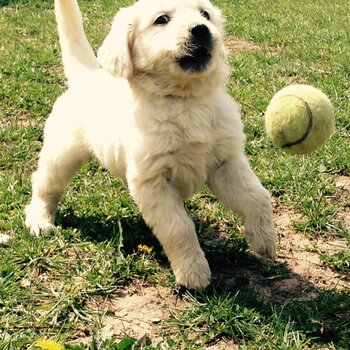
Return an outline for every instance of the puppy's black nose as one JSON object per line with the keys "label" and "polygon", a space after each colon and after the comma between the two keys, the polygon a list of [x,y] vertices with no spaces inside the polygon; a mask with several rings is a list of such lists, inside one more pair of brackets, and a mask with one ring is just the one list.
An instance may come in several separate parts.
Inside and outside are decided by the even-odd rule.
{"label": "puppy's black nose", "polygon": [[195,25],[191,30],[191,34],[193,35],[193,39],[198,43],[205,45],[207,45],[211,44],[211,34],[207,26],[203,24],[198,24],[200,25]]}

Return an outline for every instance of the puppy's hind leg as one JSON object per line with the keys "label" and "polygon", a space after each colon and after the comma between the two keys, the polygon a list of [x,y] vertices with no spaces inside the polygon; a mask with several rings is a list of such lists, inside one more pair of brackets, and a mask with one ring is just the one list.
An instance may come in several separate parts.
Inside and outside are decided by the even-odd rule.
{"label": "puppy's hind leg", "polygon": [[248,161],[243,155],[234,159],[227,160],[223,164],[212,172],[209,179],[209,186],[213,192],[223,203],[242,217],[244,221],[246,235],[252,249],[260,256],[264,258],[273,259],[275,255],[276,247],[276,236],[272,219],[272,209],[270,196],[268,192],[262,185],[250,167]]}
{"label": "puppy's hind leg", "polygon": [[54,219],[58,204],[66,186],[83,162],[88,158],[89,154],[86,146],[85,148],[76,136],[65,131],[60,134],[60,130],[51,130],[46,132],[44,144],[40,154],[37,171],[32,174],[32,198],[30,203],[26,208],[26,218],[25,225],[29,228],[31,233],[36,236],[54,229]]}

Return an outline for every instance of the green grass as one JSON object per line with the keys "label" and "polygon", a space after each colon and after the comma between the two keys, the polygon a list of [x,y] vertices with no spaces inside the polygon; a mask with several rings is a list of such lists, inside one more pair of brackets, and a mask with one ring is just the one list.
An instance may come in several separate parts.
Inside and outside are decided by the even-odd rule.
{"label": "green grass", "polygon": [[[95,161],[85,165],[68,188],[57,215],[58,232],[47,237],[31,238],[24,226],[23,208],[30,198],[30,174],[35,168],[38,153],[41,147],[43,126],[53,103],[65,87],[51,1],[0,0],[0,82],[0,234],[9,234],[15,237],[9,246],[0,246],[0,350],[35,349],[35,341],[42,339],[51,339],[64,344],[67,349],[200,349],[220,343],[238,344],[239,349],[348,349],[350,342],[350,293],[318,286],[306,281],[307,289],[295,294],[275,291],[274,281],[284,281],[296,274],[283,262],[283,256],[275,263],[261,263],[248,252],[246,242],[240,233],[242,222],[232,215],[205,189],[186,203],[187,209],[194,219],[200,239],[214,273],[212,286],[204,293],[185,293],[186,307],[181,307],[156,327],[163,340],[160,346],[151,336],[152,345],[127,333],[122,337],[104,333],[104,318],[112,311],[103,307],[103,303],[135,283],[141,283],[145,286],[160,285],[179,293],[164,253],[119,180],[111,178]],[[248,137],[246,151],[257,174],[281,207],[290,209],[297,214],[292,224],[292,234],[348,240],[347,248],[334,253],[319,252],[323,265],[338,272],[343,280],[348,280],[350,275],[350,232],[343,219],[350,211],[349,187],[342,189],[336,186],[337,179],[350,177],[350,142],[349,41],[350,5],[347,0],[301,1],[215,0],[226,16],[227,36],[248,45],[230,55],[231,74],[228,91],[242,106],[244,126]],[[277,90],[290,83],[306,83],[318,87],[330,97],[336,109],[336,132],[323,148],[309,156],[290,156],[275,148],[265,136],[263,112],[272,96]],[[109,24],[117,8],[128,2],[107,0],[96,2],[81,0],[88,35],[94,47],[98,47],[108,30]],[[267,298],[261,293],[264,288],[271,291],[273,298]],[[152,251],[137,247],[145,243]],[[85,337],[88,343],[80,344]]]}

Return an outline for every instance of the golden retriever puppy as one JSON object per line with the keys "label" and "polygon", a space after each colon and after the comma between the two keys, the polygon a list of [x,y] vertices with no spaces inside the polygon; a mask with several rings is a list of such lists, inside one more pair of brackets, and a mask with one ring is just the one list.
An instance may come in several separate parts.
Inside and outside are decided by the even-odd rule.
{"label": "golden retriever puppy", "polygon": [[210,268],[197,239],[194,224],[184,209],[183,201],[207,184],[217,198],[243,218],[247,237],[251,247],[259,256],[274,258],[276,246],[269,193],[262,185],[250,167],[244,152],[245,137],[240,117],[240,108],[224,90],[229,71],[226,63],[223,39],[223,21],[220,11],[207,0],[141,0],[117,13],[110,31],[96,57],[84,34],[81,16],[76,0],[55,0],[55,7],[64,67],[69,86],[68,90],[58,98],[45,126],[44,141],[37,170],[32,176],[33,192],[31,203],[26,207],[26,224],[34,235],[52,230],[58,204],[67,184],[82,164],[91,156],[95,156],[112,175],[120,177],[128,187],[146,222],[153,230],[163,247],[179,284],[196,289],[203,289],[210,283],[211,275]]}

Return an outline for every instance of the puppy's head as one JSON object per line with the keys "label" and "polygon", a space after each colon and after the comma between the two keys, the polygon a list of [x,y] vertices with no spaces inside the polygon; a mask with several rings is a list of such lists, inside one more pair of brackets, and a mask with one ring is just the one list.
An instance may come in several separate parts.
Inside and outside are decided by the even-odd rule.
{"label": "puppy's head", "polygon": [[220,11],[211,4],[209,0],[140,0],[132,6],[121,10],[116,15],[110,32],[99,51],[98,56],[100,65],[116,76],[122,76],[154,93],[159,94],[187,96],[192,94],[197,95],[211,86],[220,84],[226,79],[227,69],[225,63],[225,54],[223,40],[223,21]]}

